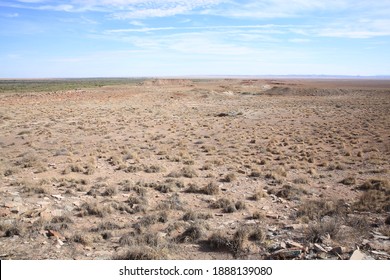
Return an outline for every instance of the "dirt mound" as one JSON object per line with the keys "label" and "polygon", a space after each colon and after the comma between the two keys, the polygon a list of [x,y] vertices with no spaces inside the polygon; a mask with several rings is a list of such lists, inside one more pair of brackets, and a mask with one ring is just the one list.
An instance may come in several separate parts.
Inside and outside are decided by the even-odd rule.
{"label": "dirt mound", "polygon": [[150,79],[152,80],[147,80],[141,83],[143,85],[151,86],[151,85],[155,86],[172,85],[188,86],[193,85],[192,81],[191,80],[183,79]]}
{"label": "dirt mound", "polygon": [[349,94],[352,92],[349,90],[345,89],[329,88],[331,89],[323,88],[309,88],[291,87],[287,87],[275,86],[271,88],[264,91],[264,94],[271,95],[290,95],[311,96],[321,96],[342,95]]}

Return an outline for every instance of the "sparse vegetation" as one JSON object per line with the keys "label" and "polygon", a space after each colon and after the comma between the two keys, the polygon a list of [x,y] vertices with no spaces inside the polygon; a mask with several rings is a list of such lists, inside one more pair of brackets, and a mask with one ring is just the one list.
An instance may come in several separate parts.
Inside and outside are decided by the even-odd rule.
{"label": "sparse vegetation", "polygon": [[388,100],[389,83],[360,81],[371,85],[359,90],[354,81],[309,81],[263,80],[253,79],[202,80],[158,79],[150,80],[105,79],[33,81],[0,81],[0,146],[0,232],[2,256],[6,259],[186,259],[199,258],[286,259],[349,258],[353,248],[359,247],[363,253],[374,259],[390,259],[386,243],[389,235],[390,187]]}

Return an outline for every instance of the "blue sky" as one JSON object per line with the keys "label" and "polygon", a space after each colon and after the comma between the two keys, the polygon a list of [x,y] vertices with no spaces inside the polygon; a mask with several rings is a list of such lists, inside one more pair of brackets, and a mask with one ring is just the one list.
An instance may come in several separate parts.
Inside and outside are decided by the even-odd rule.
{"label": "blue sky", "polygon": [[74,1],[24,0],[16,1],[0,0],[0,78],[79,77],[177,76],[196,75],[390,75],[390,0],[373,1],[349,0],[292,0],[288,1],[276,0],[147,0],[88,0]]}

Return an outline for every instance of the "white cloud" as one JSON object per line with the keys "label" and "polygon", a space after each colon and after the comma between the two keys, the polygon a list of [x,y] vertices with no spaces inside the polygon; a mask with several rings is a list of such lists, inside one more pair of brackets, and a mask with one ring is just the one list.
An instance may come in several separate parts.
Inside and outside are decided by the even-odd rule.
{"label": "white cloud", "polygon": [[14,18],[19,17],[19,13],[7,13],[9,14],[5,14],[4,16],[10,18]]}
{"label": "white cloud", "polygon": [[78,0],[56,1],[34,0],[22,0],[17,3],[6,1],[0,4],[2,6],[30,9],[46,10],[70,12],[77,12],[96,11],[108,13],[114,18],[119,19],[131,19],[155,17],[164,17],[179,14],[184,14],[195,9],[205,9],[229,0]]}
{"label": "white cloud", "polygon": [[382,36],[390,36],[390,20],[386,19],[360,19],[356,20],[350,19],[348,21],[338,22],[330,24],[326,27],[313,32],[319,36],[330,37],[355,38],[359,38],[361,39]]}
{"label": "white cloud", "polygon": [[136,26],[144,26],[146,25],[142,22],[138,20],[133,20],[129,22],[131,25]]}

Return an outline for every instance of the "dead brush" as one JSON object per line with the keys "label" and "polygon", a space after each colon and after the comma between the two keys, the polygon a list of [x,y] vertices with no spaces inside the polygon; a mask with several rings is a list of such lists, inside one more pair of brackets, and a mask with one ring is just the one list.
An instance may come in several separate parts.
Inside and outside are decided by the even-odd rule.
{"label": "dead brush", "polygon": [[283,185],[281,189],[277,190],[271,190],[270,193],[282,198],[292,201],[293,200],[300,201],[302,197],[303,196],[308,194],[309,193],[305,190],[299,187],[295,187],[294,185],[286,184],[287,185]]}
{"label": "dead brush", "polygon": [[190,178],[198,177],[198,175],[195,170],[191,167],[190,166],[186,166],[184,167],[178,171],[173,171],[171,172],[166,176],[170,177],[177,178],[181,177]]}
{"label": "dead brush", "polygon": [[176,193],[175,193],[172,195],[167,199],[161,202],[157,205],[157,210],[183,210],[184,208],[182,201],[180,199],[179,195]]}
{"label": "dead brush", "polygon": [[247,241],[250,234],[250,230],[249,227],[245,227],[245,226],[240,228],[235,232],[231,241],[231,251],[234,257],[236,258],[240,256],[244,251],[244,246],[246,239]]}
{"label": "dead brush", "polygon": [[131,246],[126,252],[118,254],[115,254],[112,259],[115,260],[163,260],[168,258],[168,254],[167,254],[166,250],[162,250],[158,248],[153,248],[149,246],[144,245],[142,246]]}
{"label": "dead brush", "polygon": [[93,241],[91,236],[87,234],[85,234],[81,232],[77,232],[73,234],[70,239],[71,241],[82,244],[82,245],[87,246],[91,244],[92,242]]}
{"label": "dead brush", "polygon": [[40,182],[26,181],[27,180],[19,182],[21,187],[22,185],[22,188],[23,192],[27,193],[44,194],[49,194],[51,189],[49,185],[44,182]]}
{"label": "dead brush", "polygon": [[113,196],[117,194],[118,192],[118,190],[116,186],[107,186],[104,191],[101,195],[104,196]]}
{"label": "dead brush", "polygon": [[357,188],[360,190],[366,191],[371,190],[388,191],[390,191],[390,184],[388,180],[386,179],[370,179],[366,181],[361,185]]}
{"label": "dead brush", "polygon": [[35,166],[39,165],[40,161],[39,157],[33,152],[26,152],[18,156],[19,159],[15,162],[15,165],[20,167],[23,168],[28,168],[37,167]]}
{"label": "dead brush", "polygon": [[367,211],[381,212],[385,211],[386,212],[390,211],[390,185],[388,180],[384,179],[371,179],[366,181],[357,188],[364,191],[359,198],[353,205],[353,209],[360,211]]}
{"label": "dead brush", "polygon": [[121,229],[122,227],[114,222],[108,220],[101,222],[99,225],[91,229],[92,232],[109,231]]}
{"label": "dead brush", "polygon": [[263,189],[260,189],[256,191],[253,195],[249,197],[249,199],[254,201],[258,201],[267,196],[266,195],[266,194]]}
{"label": "dead brush", "polygon": [[344,200],[339,200],[335,201],[331,200],[327,201],[321,200],[307,200],[299,206],[298,210],[295,216],[307,219],[313,221],[317,221],[321,220],[325,216],[345,216],[348,212],[348,210]]}
{"label": "dead brush", "polygon": [[245,241],[247,241],[250,234],[250,229],[247,227],[242,227],[236,231],[233,235],[233,237],[229,237],[225,234],[219,231],[212,234],[206,241],[210,249],[218,251],[226,251],[232,254],[234,258],[240,257],[243,252],[245,251],[244,247]]}
{"label": "dead brush", "polygon": [[220,231],[213,233],[207,240],[207,244],[210,248],[211,250],[224,251],[230,251],[231,249],[231,241],[229,237],[225,234]]}
{"label": "dead brush", "polygon": [[192,221],[201,220],[205,220],[209,219],[213,217],[211,213],[208,213],[196,212],[192,210],[189,210],[184,214],[182,219],[185,221]]}
{"label": "dead brush", "polygon": [[230,200],[225,198],[221,198],[211,204],[210,207],[216,209],[222,208],[224,213],[232,213],[238,211],[234,202]]}
{"label": "dead brush", "polygon": [[340,220],[336,218],[329,218],[331,219],[327,219],[324,221],[320,221],[310,224],[306,232],[306,239],[313,243],[322,243],[325,237],[328,235],[334,240],[338,240],[338,236],[342,224]]}
{"label": "dead brush", "polygon": [[0,223],[0,231],[2,231],[4,235],[2,236],[7,237],[12,237],[16,235],[19,236],[23,236],[25,232],[25,229],[21,222],[17,221],[15,221],[11,223],[3,223],[5,222]]}
{"label": "dead brush", "polygon": [[198,223],[195,224],[190,226],[179,236],[178,236],[176,240],[181,243],[190,242],[194,242],[198,240],[204,236],[206,231],[203,225],[202,225]]}
{"label": "dead brush", "polygon": [[211,183],[208,183],[205,187],[200,190],[200,192],[208,195],[215,195],[219,194],[219,186],[215,183],[213,182],[209,182]]}
{"label": "dead brush", "polygon": [[262,227],[258,225],[251,229],[251,230],[248,238],[253,241],[262,242],[264,242],[266,238],[266,230]]}
{"label": "dead brush", "polygon": [[165,168],[162,167],[157,165],[152,165],[148,166],[144,168],[144,172],[149,173],[159,173],[165,171]]}
{"label": "dead brush", "polygon": [[351,176],[347,177],[341,180],[340,183],[348,186],[356,184],[356,178],[354,176]]}
{"label": "dead brush", "polygon": [[237,178],[237,177],[235,173],[228,173],[225,177],[221,179],[221,182],[232,182],[238,179]]}
{"label": "dead brush", "polygon": [[104,217],[112,213],[112,207],[107,205],[101,205],[95,202],[86,202],[80,206],[79,212],[79,216],[82,217],[90,215],[92,215],[103,218]]}

